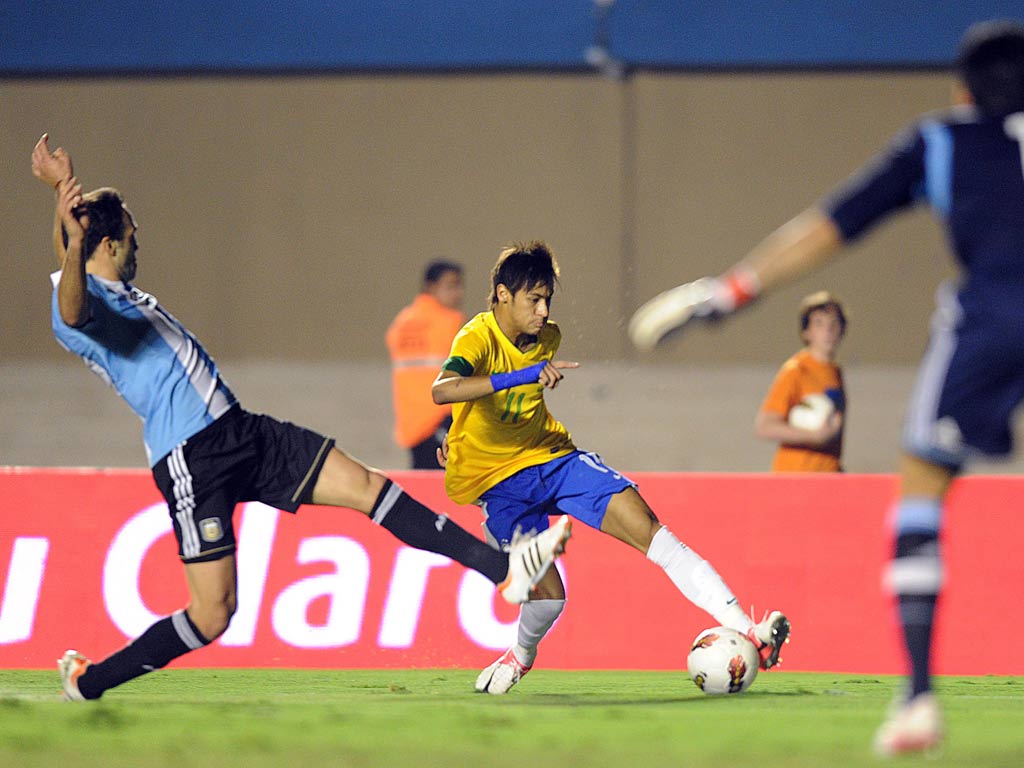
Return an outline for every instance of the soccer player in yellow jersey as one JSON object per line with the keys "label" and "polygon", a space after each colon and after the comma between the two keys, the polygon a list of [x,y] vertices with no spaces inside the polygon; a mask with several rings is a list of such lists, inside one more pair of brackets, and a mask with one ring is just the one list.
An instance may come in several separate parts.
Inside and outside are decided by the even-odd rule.
{"label": "soccer player in yellow jersey", "polygon": [[[662,567],[683,595],[723,624],[747,635],[759,649],[764,670],[778,664],[780,647],[789,637],[789,621],[776,610],[755,625],[711,565],[677,539],[658,519],[637,491],[636,484],[603,463],[597,454],[578,451],[565,427],[550,414],[543,398],[544,389],[559,386],[566,370],[578,367],[578,363],[553,360],[562,339],[558,326],[548,318],[559,269],[547,244],[536,241],[504,248],[492,272],[491,310],[474,316],[460,331],[432,389],[435,403],[453,403],[453,424],[439,458],[445,466],[446,491],[456,503],[478,503],[486,517],[485,528],[490,543],[507,550],[519,531],[546,530],[549,514],[567,514],[636,548]],[[476,690],[496,694],[505,694],[532,668],[539,643],[564,608],[565,589],[556,570],[549,568],[529,602],[522,605],[516,644],[478,676]]]}

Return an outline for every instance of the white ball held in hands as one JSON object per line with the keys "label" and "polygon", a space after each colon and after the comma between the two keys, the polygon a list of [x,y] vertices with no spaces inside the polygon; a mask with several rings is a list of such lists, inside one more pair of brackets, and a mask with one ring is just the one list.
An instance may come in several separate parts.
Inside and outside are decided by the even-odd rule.
{"label": "white ball held in hands", "polygon": [[802,401],[791,408],[788,415],[788,422],[791,426],[801,429],[814,431],[821,428],[836,409],[832,399],[823,393],[816,393],[805,396]]}

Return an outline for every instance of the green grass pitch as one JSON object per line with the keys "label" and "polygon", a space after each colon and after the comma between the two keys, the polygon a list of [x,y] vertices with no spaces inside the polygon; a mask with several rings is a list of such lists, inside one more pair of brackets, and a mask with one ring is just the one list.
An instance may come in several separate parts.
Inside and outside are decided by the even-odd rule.
{"label": "green grass pitch", "polygon": [[[831,768],[880,765],[869,743],[898,682],[893,677],[774,672],[760,675],[752,689],[738,696],[705,697],[683,673],[535,671],[508,696],[498,697],[472,693],[475,670],[365,671],[257,670],[168,670],[137,680],[90,704],[60,703],[56,671],[0,671],[0,766],[15,768],[227,768],[231,766],[289,768],[408,766],[418,768],[462,766],[540,768],[716,765]],[[896,764],[981,768],[1024,767],[1024,677],[940,677],[937,684],[947,720],[948,740],[941,754],[932,759],[900,758]]]}

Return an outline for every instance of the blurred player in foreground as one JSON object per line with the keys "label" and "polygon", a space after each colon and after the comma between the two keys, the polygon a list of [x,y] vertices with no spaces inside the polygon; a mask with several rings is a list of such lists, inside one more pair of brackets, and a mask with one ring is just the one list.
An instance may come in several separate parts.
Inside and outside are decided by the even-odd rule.
{"label": "blurred player in foreground", "polygon": [[[759,410],[755,424],[755,432],[758,437],[780,443],[773,459],[772,470],[778,472],[840,472],[845,405],[845,395],[841,369],[835,362],[837,350],[846,330],[846,316],[840,302],[827,291],[819,291],[804,298],[799,309],[800,335],[805,347],[788,359],[779,370]],[[793,408],[812,414],[809,423],[802,423],[793,418]]]}
{"label": "blurred player in foreground", "polygon": [[821,264],[890,213],[926,201],[947,229],[951,246],[963,272],[960,282],[940,287],[928,345],[909,404],[904,431],[900,497],[895,509],[895,552],[885,578],[896,598],[911,670],[909,685],[876,735],[875,747],[883,755],[932,749],[942,741],[943,725],[930,680],[931,637],[936,603],[944,577],[938,542],[944,499],[952,481],[973,453],[1004,455],[1012,451],[1011,416],[1024,396],[1024,26],[1015,22],[987,22],[971,27],[962,40],[957,62],[959,80],[952,110],[922,117],[855,177],[820,203],[771,234],[724,276],[683,285],[657,296],[637,311],[629,328],[636,346],[651,349],[663,336],[693,318],[726,315],[770,289]]}
{"label": "blurred player in foreground", "polygon": [[97,699],[107,690],[169,663],[175,658],[209,644],[225,631],[236,606],[235,538],[232,519],[236,502],[258,500],[294,514],[302,503],[347,507],[365,513],[407,545],[443,554],[489,577],[509,602],[522,603],[561,550],[570,533],[567,518],[543,534],[518,540],[507,557],[414,500],[377,470],[369,468],[334,446],[334,440],[297,426],[243,410],[201,344],[150,295],[134,287],[138,226],[117,190],[105,187],[85,194],[73,174],[70,156],[61,149],[50,153],[45,133],[32,152],[33,175],[56,189],[53,246],[61,269],[53,275],[52,322],[55,338],[112,386],[143,420],[145,445],[156,483],[167,501],[190,594],[188,607],[158,621],[130,644],[95,665],[72,649],[58,661],[65,697],[70,700]]}
{"label": "blurred player in foreground", "polygon": [[389,326],[386,338],[392,365],[392,380],[396,442],[410,451],[412,469],[437,469],[436,453],[451,422],[451,407],[435,405],[431,396],[431,385],[438,369],[446,357],[452,340],[465,321],[465,317],[460,310],[464,293],[462,265],[446,260],[434,260],[426,267],[421,291],[411,304],[402,309]]}
{"label": "blurred player in foreground", "polygon": [[[566,428],[547,411],[543,389],[557,387],[565,370],[578,367],[577,363],[553,360],[562,339],[559,327],[548,319],[559,268],[545,243],[537,241],[504,249],[492,271],[490,309],[473,317],[455,338],[450,354],[432,388],[437,403],[454,403],[453,424],[438,459],[446,466],[445,487],[453,502],[480,504],[488,540],[504,550],[515,542],[518,531],[546,530],[550,514],[565,513],[634,547],[662,568],[685,597],[726,625],[748,636],[759,650],[764,670],[775,665],[789,633],[789,621],[776,610],[755,625],[711,565],[681,542],[658,519],[637,491],[636,484],[604,464],[598,454],[577,451]],[[539,643],[564,608],[565,590],[556,568],[548,570],[532,599],[521,607],[517,643],[478,676],[476,690],[503,695],[532,668]]]}

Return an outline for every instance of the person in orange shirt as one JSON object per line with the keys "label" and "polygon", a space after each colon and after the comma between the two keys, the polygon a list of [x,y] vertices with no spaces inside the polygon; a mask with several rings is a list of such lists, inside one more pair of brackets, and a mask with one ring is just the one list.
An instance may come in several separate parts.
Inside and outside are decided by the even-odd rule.
{"label": "person in orange shirt", "polygon": [[435,405],[432,396],[432,386],[436,373],[447,357],[453,339],[466,320],[460,309],[464,297],[463,268],[459,263],[443,260],[434,260],[425,268],[422,290],[410,305],[401,310],[388,328],[386,340],[392,363],[392,378],[395,421],[394,438],[399,445],[410,449],[413,469],[438,469],[436,453],[451,423],[451,405]]}
{"label": "person in orange shirt", "polygon": [[[779,370],[756,418],[755,433],[758,437],[779,443],[771,469],[778,472],[842,472],[841,460],[845,395],[841,368],[834,362],[838,347],[845,333],[847,322],[841,302],[827,291],[819,291],[804,298],[800,307],[800,335],[805,347],[788,359]],[[831,412],[817,428],[807,428],[790,424],[790,415],[793,408],[817,398]]]}

